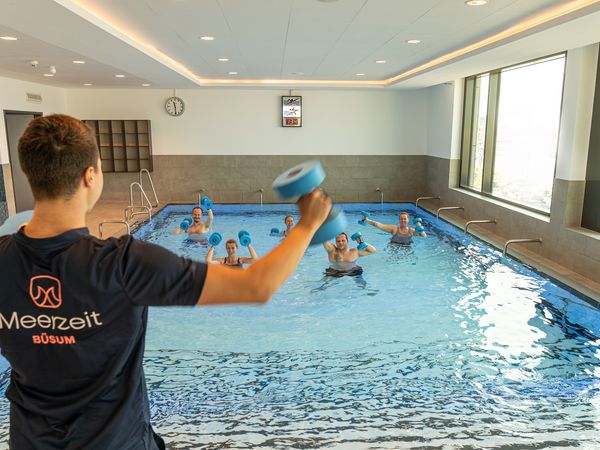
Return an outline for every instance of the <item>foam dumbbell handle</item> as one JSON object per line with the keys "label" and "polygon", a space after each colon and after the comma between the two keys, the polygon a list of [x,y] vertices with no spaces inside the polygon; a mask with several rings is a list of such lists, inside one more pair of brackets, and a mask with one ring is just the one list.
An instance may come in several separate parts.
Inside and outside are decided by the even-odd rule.
{"label": "foam dumbbell handle", "polygon": [[418,226],[414,228],[417,233],[421,233],[425,231],[425,228],[422,226]]}
{"label": "foam dumbbell handle", "polygon": [[352,240],[356,240],[360,238],[361,238],[362,234],[359,232],[355,232],[357,233],[352,234],[351,238]]}
{"label": "foam dumbbell handle", "polygon": [[343,232],[347,225],[347,220],[342,210],[336,207],[331,209],[328,217],[314,235],[309,245],[318,245],[333,238],[342,232]]}
{"label": "foam dumbbell handle", "polygon": [[271,228],[270,233],[271,236],[278,236],[280,234],[280,230],[277,228]]}
{"label": "foam dumbbell handle", "polygon": [[208,201],[210,200],[209,197],[205,196],[202,196],[200,201],[201,205],[203,205]]}
{"label": "foam dumbbell handle", "polygon": [[221,233],[215,232],[214,233],[213,232],[209,238],[209,241],[210,245],[214,247],[218,246],[222,239]]}
{"label": "foam dumbbell handle", "polygon": [[208,210],[212,209],[213,205],[213,202],[209,199],[203,203],[204,208]]}
{"label": "foam dumbbell handle", "polygon": [[320,161],[307,161],[291,168],[279,175],[273,182],[272,187],[278,194],[283,199],[298,197],[302,195],[307,194],[320,185],[325,178],[325,173]]}
{"label": "foam dumbbell handle", "polygon": [[248,235],[249,237],[250,233],[249,232],[245,230],[240,230],[238,234],[238,238],[242,239],[241,238],[245,235]]}
{"label": "foam dumbbell handle", "polygon": [[363,219],[370,217],[371,215],[371,214],[365,211],[361,211],[360,215],[364,218],[358,220],[358,224],[362,226],[366,226],[367,224],[365,220]]}
{"label": "foam dumbbell handle", "polygon": [[180,223],[180,229],[184,230],[182,231],[187,231],[189,229],[190,225],[190,223],[186,220],[185,220]]}
{"label": "foam dumbbell handle", "polygon": [[361,251],[367,248],[368,246],[368,244],[364,242],[361,242],[357,247],[358,250]]}

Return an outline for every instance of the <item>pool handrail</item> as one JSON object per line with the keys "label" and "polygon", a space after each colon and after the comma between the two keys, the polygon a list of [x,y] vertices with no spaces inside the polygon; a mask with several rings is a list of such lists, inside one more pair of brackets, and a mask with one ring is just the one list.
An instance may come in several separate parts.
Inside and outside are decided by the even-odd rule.
{"label": "pool handrail", "polygon": [[261,194],[260,195],[260,203],[261,209],[263,206],[263,196],[264,190],[265,189],[261,188],[259,189],[258,189],[257,193]]}
{"label": "pool handrail", "polygon": [[[145,192],[143,188],[143,174],[146,173],[149,181],[153,196],[154,196],[155,204],[149,203],[152,208],[156,208],[159,206],[159,202],[152,178],[148,169],[141,169],[139,175],[140,181],[139,183],[141,188],[145,195]],[[143,205],[143,197],[141,194],[141,202]]]}
{"label": "pool handrail", "polygon": [[415,207],[418,208],[418,205],[419,201],[424,200],[438,199],[438,200],[442,199],[438,196],[436,197],[430,196],[426,196],[422,197],[418,197],[415,202]]}
{"label": "pool handrail", "polygon": [[101,222],[99,225],[99,238],[103,240],[103,225],[108,223],[115,224],[120,223],[125,225],[127,229],[127,234],[129,235],[131,234],[131,230],[130,225],[127,221],[123,220],[108,220]]}
{"label": "pool handrail", "polygon": [[540,245],[543,241],[541,237],[535,239],[531,238],[523,239],[510,239],[505,243],[504,247],[503,256],[506,256],[508,247],[510,244],[517,243],[540,243]]}
{"label": "pool handrail", "polygon": [[441,211],[446,210],[455,210],[462,209],[464,212],[464,207],[460,206],[447,206],[449,207],[444,207],[438,208],[437,212],[436,213],[436,220],[439,220],[439,215]]}
{"label": "pool handrail", "polygon": [[471,220],[466,222],[464,229],[464,233],[467,233],[468,231],[468,227],[472,224],[477,224],[490,223],[497,224],[497,223],[496,219],[483,219],[479,220]]}
{"label": "pool handrail", "polygon": [[[136,216],[139,215],[147,214],[148,220],[152,220],[152,209],[145,205],[131,205],[124,208],[124,221],[128,223]],[[134,212],[136,209],[142,209],[143,211]],[[127,213],[131,212],[131,214]]]}
{"label": "pool handrail", "polygon": [[201,197],[202,199],[203,194],[206,190],[204,188],[200,188],[198,191],[198,206],[202,206]]}

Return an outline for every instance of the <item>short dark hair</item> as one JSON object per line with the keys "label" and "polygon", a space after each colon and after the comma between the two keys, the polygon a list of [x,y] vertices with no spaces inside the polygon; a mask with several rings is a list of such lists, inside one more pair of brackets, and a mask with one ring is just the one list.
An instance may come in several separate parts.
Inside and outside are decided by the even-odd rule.
{"label": "short dark hair", "polygon": [[338,236],[343,235],[344,235],[347,241],[348,241],[348,235],[344,232],[342,232],[338,234]]}
{"label": "short dark hair", "polygon": [[203,213],[204,212],[202,207],[199,206],[195,206],[192,210],[192,214],[196,209],[201,209],[199,210]]}
{"label": "short dark hair", "polygon": [[57,114],[37,118],[31,121],[19,141],[18,148],[20,164],[28,180],[36,200],[53,199],[60,197],[70,197],[75,193],[83,175],[86,169],[91,166],[97,171],[99,154],[95,137],[91,129],[81,121],[67,115]]}
{"label": "short dark hair", "polygon": [[293,215],[287,215],[286,217],[285,215],[284,222],[285,224],[285,222],[289,216],[290,217],[293,219],[294,218]]}

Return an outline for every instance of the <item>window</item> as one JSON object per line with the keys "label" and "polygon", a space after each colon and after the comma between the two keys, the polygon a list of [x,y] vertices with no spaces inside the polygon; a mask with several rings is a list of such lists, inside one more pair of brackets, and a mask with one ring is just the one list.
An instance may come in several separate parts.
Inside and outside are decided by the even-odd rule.
{"label": "window", "polygon": [[535,210],[549,213],[554,178],[565,64],[565,55],[561,54],[524,64],[496,70],[466,79],[461,172],[461,186],[488,195]]}

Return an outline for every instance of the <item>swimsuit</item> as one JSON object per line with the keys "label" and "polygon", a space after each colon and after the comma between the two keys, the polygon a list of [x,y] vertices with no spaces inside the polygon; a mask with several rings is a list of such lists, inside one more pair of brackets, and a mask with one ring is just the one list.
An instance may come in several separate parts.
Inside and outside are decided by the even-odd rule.
{"label": "swimsuit", "polygon": [[390,242],[393,243],[403,245],[409,245],[413,242],[413,238],[411,234],[410,233],[410,228],[408,234],[402,234],[400,231],[400,227],[398,227],[396,232],[392,237]]}

